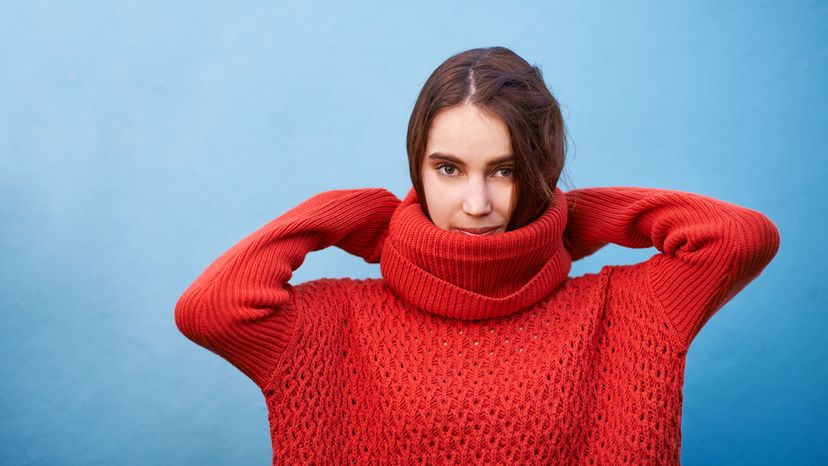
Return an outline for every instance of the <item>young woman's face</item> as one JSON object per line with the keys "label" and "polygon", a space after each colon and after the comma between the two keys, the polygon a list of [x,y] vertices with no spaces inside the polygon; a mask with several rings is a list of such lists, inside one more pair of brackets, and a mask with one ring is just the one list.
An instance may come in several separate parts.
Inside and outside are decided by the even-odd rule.
{"label": "young woman's face", "polygon": [[504,232],[510,219],[510,208],[514,187],[514,162],[508,128],[502,120],[489,117],[472,105],[462,104],[439,112],[433,121],[428,136],[421,174],[427,207],[433,223],[441,229],[455,231],[461,234],[475,234],[464,230],[478,230],[476,234],[495,234]]}

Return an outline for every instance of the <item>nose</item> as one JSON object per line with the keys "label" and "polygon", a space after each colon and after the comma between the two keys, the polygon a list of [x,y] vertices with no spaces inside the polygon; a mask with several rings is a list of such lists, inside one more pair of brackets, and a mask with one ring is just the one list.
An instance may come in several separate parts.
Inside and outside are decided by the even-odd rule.
{"label": "nose", "polygon": [[463,204],[463,211],[469,215],[476,216],[481,216],[489,214],[492,209],[490,198],[485,182],[478,182],[476,183],[470,183]]}

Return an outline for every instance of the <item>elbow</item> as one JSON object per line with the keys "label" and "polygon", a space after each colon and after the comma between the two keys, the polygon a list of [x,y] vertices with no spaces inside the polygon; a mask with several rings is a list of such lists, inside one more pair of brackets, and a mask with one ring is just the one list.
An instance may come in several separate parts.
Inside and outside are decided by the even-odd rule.
{"label": "elbow", "polygon": [[187,291],[179,297],[174,306],[174,321],[179,331],[186,336],[192,339],[196,339],[196,329],[198,328],[197,319],[197,305],[191,292]]}
{"label": "elbow", "polygon": [[756,249],[754,252],[756,259],[767,264],[774,258],[779,249],[781,242],[780,234],[776,225],[764,214],[756,212],[753,227],[754,234],[753,239]]}
{"label": "elbow", "polygon": [[750,275],[758,275],[772,260],[778,252],[781,242],[780,234],[776,225],[765,215],[757,211],[751,210],[737,222],[738,235],[737,233],[738,243],[734,245],[735,257],[740,269],[744,270]]}

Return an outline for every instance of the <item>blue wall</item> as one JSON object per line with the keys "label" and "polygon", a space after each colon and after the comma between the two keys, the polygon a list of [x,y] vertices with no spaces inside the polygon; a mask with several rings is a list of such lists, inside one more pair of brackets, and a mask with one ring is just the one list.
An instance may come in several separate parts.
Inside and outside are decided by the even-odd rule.
{"label": "blue wall", "polygon": [[[766,271],[708,322],[687,354],[681,462],[691,465],[828,464],[825,429],[827,393],[825,215],[828,138],[828,10],[823,2],[745,2],[735,6],[712,2],[667,6],[660,2],[572,6],[573,2],[527,2],[504,10],[504,2],[412,2],[391,8],[387,3],[313,2],[313,6],[270,2],[29,2],[0,2],[0,311],[0,379],[0,464],[9,465],[270,464],[270,445],[266,409],[260,392],[239,370],[180,335],[173,321],[173,305],[188,284],[223,251],[263,224],[320,190],[382,186],[403,197],[409,187],[404,137],[412,104],[429,73],[449,55],[474,46],[505,45],[539,67],[562,105],[572,144],[563,188],[610,185],[665,187],[702,193],[764,212],[780,227],[782,248]],[[379,277],[379,269],[335,248],[309,254],[294,283],[326,276]],[[656,252],[610,246],[574,266],[573,276],[598,270],[602,264],[640,262]]]}

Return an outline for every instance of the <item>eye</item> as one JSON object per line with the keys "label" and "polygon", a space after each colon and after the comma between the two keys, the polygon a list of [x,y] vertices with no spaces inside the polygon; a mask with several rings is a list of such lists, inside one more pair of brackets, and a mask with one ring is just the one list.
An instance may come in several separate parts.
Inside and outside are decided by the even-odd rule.
{"label": "eye", "polygon": [[[458,169],[457,168],[451,165],[447,164],[441,164],[436,167],[436,169],[438,174],[442,176],[454,176],[454,171]],[[443,172],[439,171],[444,168],[448,171]]]}
{"label": "eye", "polygon": [[514,171],[513,167],[502,167],[497,170],[497,171],[502,173],[503,170],[507,171],[507,174],[503,176],[505,177],[510,177],[512,176]]}
{"label": "eye", "polygon": [[[446,163],[442,163],[436,167],[436,171],[440,176],[449,177],[456,177],[458,171],[457,167]],[[514,167],[507,166],[501,167],[495,170],[495,173],[499,173],[503,178],[509,178],[513,177],[514,171]]]}

